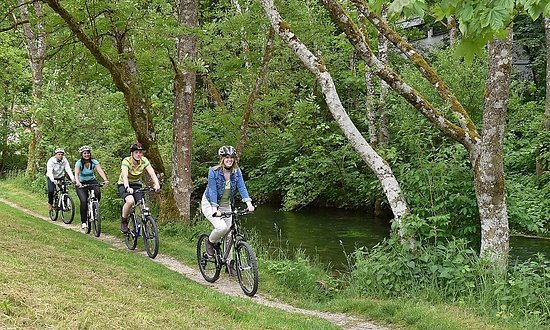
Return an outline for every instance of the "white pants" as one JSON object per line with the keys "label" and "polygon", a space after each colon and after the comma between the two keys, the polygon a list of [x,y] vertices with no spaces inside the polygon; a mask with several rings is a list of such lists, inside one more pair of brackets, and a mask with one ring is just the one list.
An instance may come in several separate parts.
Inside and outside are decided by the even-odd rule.
{"label": "white pants", "polygon": [[[214,227],[209,237],[210,242],[215,243],[219,242],[222,238],[229,230],[231,226],[232,222],[232,217],[212,217],[212,208],[209,202],[204,194],[201,203],[201,208],[202,212],[207,219],[211,222]],[[221,206],[218,208],[220,212],[231,212],[230,206]]]}

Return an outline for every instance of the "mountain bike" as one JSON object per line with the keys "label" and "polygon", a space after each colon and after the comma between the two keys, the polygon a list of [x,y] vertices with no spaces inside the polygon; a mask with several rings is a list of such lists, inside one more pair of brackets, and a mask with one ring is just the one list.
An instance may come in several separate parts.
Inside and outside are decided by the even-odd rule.
{"label": "mountain bike", "polygon": [[95,183],[91,184],[81,184],[80,188],[88,188],[87,209],[87,223],[86,234],[89,234],[93,227],[94,236],[99,237],[101,233],[101,218],[100,213],[99,202],[95,193],[94,187],[103,187],[105,183]]}
{"label": "mountain bike", "polygon": [[241,288],[246,295],[252,297],[257,292],[259,280],[258,275],[258,268],[255,255],[251,247],[246,241],[245,235],[241,230],[241,225],[239,217],[249,213],[247,209],[236,209],[231,212],[222,213],[221,217],[233,217],[231,228],[221,241],[222,242],[214,245],[215,256],[209,256],[206,251],[206,243],[210,233],[204,233],[200,235],[197,245],[197,258],[200,271],[205,280],[211,283],[215,282],[219,278],[222,267],[225,266],[227,271],[230,272],[228,262],[228,258],[231,252],[234,260],[237,274],[237,278]]}
{"label": "mountain bike", "polygon": [[55,190],[52,208],[49,212],[49,216],[52,221],[56,221],[58,218],[60,212],[61,214],[61,218],[64,223],[68,224],[72,223],[74,218],[75,208],[74,202],[69,195],[67,191],[67,187],[72,183],[64,180],[60,180],[59,183],[55,186]]}
{"label": "mountain bike", "polygon": [[148,192],[154,191],[154,187],[146,187],[134,190],[134,192],[143,192],[140,199],[135,202],[129,215],[128,216],[128,232],[125,236],[125,242],[128,249],[133,250],[136,248],[138,239],[141,235],[143,238],[144,246],[147,253],[150,258],[154,258],[157,256],[159,247],[159,239],[157,226],[148,206],[147,205],[146,197]]}

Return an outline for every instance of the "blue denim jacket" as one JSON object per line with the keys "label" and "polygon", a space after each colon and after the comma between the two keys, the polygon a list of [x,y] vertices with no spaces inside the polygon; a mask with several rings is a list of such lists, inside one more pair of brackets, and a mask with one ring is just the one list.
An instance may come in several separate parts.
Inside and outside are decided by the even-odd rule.
{"label": "blue denim jacket", "polygon": [[[219,206],[219,203],[225,188],[225,179],[222,166],[215,170],[212,166],[208,173],[208,184],[205,192],[205,196],[212,206]],[[236,168],[238,170],[230,174],[230,201],[233,205],[236,190],[238,190],[242,198],[243,202],[251,201],[247,190],[244,181],[240,168]]]}

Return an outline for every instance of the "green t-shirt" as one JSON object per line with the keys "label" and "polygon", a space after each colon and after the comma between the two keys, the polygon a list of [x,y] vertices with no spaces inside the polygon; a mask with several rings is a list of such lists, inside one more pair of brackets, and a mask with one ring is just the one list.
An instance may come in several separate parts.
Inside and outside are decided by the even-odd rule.
{"label": "green t-shirt", "polygon": [[220,200],[220,206],[229,206],[230,202],[230,189],[231,185],[230,180],[226,180],[225,182],[225,186],[223,194]]}

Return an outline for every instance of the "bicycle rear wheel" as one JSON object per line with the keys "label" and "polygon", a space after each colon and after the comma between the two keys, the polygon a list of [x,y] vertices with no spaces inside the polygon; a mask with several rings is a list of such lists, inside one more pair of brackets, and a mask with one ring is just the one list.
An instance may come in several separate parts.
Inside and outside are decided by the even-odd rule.
{"label": "bicycle rear wheel", "polygon": [[138,235],[138,228],[137,224],[135,220],[135,216],[133,213],[128,216],[128,232],[125,236],[125,242],[128,249],[133,250],[135,249],[137,245]]}
{"label": "bicycle rear wheel", "polygon": [[89,227],[91,226],[93,230],[94,234],[95,237],[99,237],[101,233],[101,221],[99,204],[96,200],[92,202],[92,207],[91,212],[92,218],[90,222],[89,223]]}
{"label": "bicycle rear wheel", "polygon": [[58,217],[58,206],[59,200],[57,196],[58,195],[54,196],[53,205],[52,209],[50,210],[49,211],[49,216],[51,221],[56,221]]}
{"label": "bicycle rear wheel", "polygon": [[158,230],[155,221],[151,215],[146,215],[143,224],[143,232],[142,234],[144,242],[144,246],[147,253],[150,258],[154,258],[158,255],[159,243]]}
{"label": "bicycle rear wheel", "polygon": [[258,272],[257,261],[254,253],[248,242],[241,241],[236,244],[236,267],[238,280],[241,287],[245,294],[250,297],[254,296],[257,291],[259,279],[258,278]]}
{"label": "bicycle rear wheel", "polygon": [[202,275],[207,282],[213,283],[219,278],[221,269],[221,265],[218,264],[216,255],[210,258],[206,252],[206,243],[210,234],[204,233],[199,237],[197,245],[197,258],[199,269]]}
{"label": "bicycle rear wheel", "polygon": [[73,201],[70,196],[66,193],[65,193],[61,195],[62,200],[61,207],[60,213],[61,211],[61,219],[62,219],[64,223],[69,224],[73,222],[75,211],[75,206]]}

